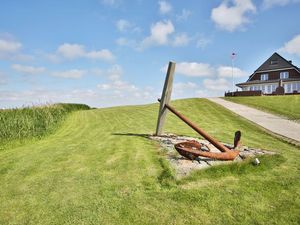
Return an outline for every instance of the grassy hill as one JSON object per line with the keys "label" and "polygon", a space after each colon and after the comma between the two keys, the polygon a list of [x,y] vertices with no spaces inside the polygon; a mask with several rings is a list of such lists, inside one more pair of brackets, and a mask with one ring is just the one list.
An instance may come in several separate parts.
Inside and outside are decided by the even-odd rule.
{"label": "grassy hill", "polygon": [[[269,135],[252,124],[219,106],[204,99],[187,99],[172,102],[173,106],[219,140],[231,143],[234,131],[240,129],[243,133],[243,144],[250,146],[271,149],[281,154],[280,155],[261,158],[262,165],[255,167],[249,162],[227,166],[222,166],[198,172],[183,180],[175,180],[169,167],[156,143],[145,138],[144,134],[154,133],[159,105],[132,106],[80,111],[71,114],[54,134],[36,142],[21,146],[0,151],[0,224],[299,224],[300,197],[300,148],[287,144]],[[184,135],[198,136],[194,131],[169,113],[165,131]]]}
{"label": "grassy hill", "polygon": [[289,119],[294,120],[300,121],[300,95],[288,95],[284,96],[270,96],[248,97],[226,97],[225,99],[233,102],[242,104],[262,110],[268,112],[289,118]]}

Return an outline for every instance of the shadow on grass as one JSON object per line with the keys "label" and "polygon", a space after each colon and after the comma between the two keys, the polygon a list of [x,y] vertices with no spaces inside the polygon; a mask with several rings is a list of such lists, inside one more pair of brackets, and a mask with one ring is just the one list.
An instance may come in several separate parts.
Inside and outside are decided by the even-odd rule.
{"label": "shadow on grass", "polygon": [[140,137],[147,138],[147,139],[152,135],[147,134],[143,134],[129,133],[112,133],[112,135],[121,136],[129,136]]}

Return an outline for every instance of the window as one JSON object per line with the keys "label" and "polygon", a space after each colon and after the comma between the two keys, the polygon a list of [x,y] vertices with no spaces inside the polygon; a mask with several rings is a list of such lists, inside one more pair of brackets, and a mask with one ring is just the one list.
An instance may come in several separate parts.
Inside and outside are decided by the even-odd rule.
{"label": "window", "polygon": [[276,88],[279,86],[274,84],[272,86],[272,93],[276,91]]}
{"label": "window", "polygon": [[278,61],[276,60],[271,60],[270,64],[273,65],[279,64],[278,63]]}
{"label": "window", "polygon": [[268,80],[268,74],[261,74],[261,80],[263,81]]}
{"label": "window", "polygon": [[285,71],[286,72],[280,72],[280,79],[285,79],[289,78],[289,72]]}
{"label": "window", "polygon": [[292,92],[297,91],[297,83],[292,83]]}
{"label": "window", "polygon": [[287,83],[289,84],[284,84],[285,93],[292,93],[292,83]]}

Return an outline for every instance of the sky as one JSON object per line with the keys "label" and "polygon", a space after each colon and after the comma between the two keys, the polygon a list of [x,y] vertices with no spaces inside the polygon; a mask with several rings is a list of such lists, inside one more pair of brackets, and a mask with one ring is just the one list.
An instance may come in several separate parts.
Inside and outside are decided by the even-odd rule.
{"label": "sky", "polygon": [[[300,0],[172,0],[28,0],[0,0],[0,108],[18,107],[62,102],[87,104],[93,107],[108,107],[112,106],[153,103],[161,94],[167,67],[169,61],[176,62],[172,99],[195,97],[223,96],[225,91],[232,90],[232,83],[244,82],[261,64],[275,52],[277,52],[300,68]],[[237,54],[233,61],[231,57],[232,52]]]}

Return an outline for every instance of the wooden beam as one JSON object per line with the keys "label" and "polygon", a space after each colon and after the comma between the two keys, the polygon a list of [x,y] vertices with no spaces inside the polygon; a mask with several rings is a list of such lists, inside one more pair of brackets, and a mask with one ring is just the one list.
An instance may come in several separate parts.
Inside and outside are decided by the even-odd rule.
{"label": "wooden beam", "polygon": [[167,112],[167,110],[165,106],[165,104],[169,104],[171,97],[172,92],[173,80],[175,69],[176,62],[169,62],[169,64],[166,76],[162,94],[161,98],[159,111],[158,116],[156,131],[155,135],[161,135]]}

